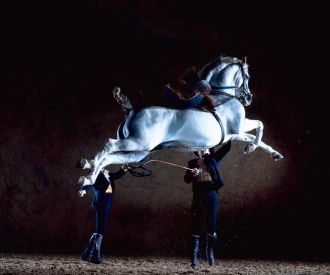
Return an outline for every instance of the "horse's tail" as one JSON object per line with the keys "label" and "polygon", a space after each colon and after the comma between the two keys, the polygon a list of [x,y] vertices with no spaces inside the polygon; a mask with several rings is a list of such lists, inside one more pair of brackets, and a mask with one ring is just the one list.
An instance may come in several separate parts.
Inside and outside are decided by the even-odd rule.
{"label": "horse's tail", "polygon": [[124,127],[127,121],[131,114],[132,116],[133,114],[135,109],[131,108],[133,109],[130,109],[125,111],[124,109],[125,113],[125,118],[123,122],[121,122],[117,129],[117,139],[123,139],[128,138],[126,137],[130,134],[126,131],[125,133],[124,131]]}
{"label": "horse's tail", "polygon": [[118,126],[117,131],[117,139],[124,139],[125,137],[123,132],[123,128],[126,120],[124,121]]}
{"label": "horse's tail", "polygon": [[130,100],[128,99],[127,95],[123,94],[121,91],[120,87],[114,87],[113,92],[113,96],[114,98],[117,102],[123,109],[125,113],[129,113],[129,111],[133,109],[133,107]]}

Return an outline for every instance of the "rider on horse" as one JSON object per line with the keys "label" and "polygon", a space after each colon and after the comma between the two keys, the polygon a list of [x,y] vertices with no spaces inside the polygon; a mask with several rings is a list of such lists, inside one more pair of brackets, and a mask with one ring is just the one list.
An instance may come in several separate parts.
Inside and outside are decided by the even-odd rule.
{"label": "rider on horse", "polygon": [[[195,67],[191,67],[178,79],[171,80],[165,87],[165,98],[170,99],[169,103],[181,109],[192,107],[197,107],[205,111],[210,111],[214,109],[214,106],[212,100],[209,96],[211,91],[211,87],[209,83],[205,80],[201,80],[197,72]],[[113,95],[118,104],[121,105],[126,116],[133,108],[132,104],[126,95],[124,95],[119,87],[115,87],[113,90]],[[196,95],[200,95],[197,100],[190,100],[196,96]],[[181,102],[185,102],[182,105]]]}

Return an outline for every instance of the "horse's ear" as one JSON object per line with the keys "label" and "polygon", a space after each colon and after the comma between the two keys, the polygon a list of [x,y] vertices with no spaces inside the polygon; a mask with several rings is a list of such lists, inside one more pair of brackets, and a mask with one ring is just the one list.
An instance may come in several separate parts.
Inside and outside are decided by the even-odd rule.
{"label": "horse's ear", "polygon": [[246,66],[247,62],[247,57],[246,55],[243,59],[243,64],[245,64]]}
{"label": "horse's ear", "polygon": [[244,56],[243,60],[243,64],[247,65],[247,56]]}

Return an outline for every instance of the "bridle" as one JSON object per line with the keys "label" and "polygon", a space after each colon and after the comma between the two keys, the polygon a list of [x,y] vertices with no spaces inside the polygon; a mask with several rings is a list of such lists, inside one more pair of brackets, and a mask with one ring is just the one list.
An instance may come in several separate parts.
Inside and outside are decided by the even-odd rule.
{"label": "bridle", "polygon": [[[244,68],[242,63],[233,63],[240,66],[242,76],[243,80],[241,86],[216,86],[212,85],[211,88],[213,93],[217,95],[221,94],[229,97],[234,98],[238,100],[243,104],[243,99],[252,95],[249,91],[247,83],[248,78],[246,74],[245,73]],[[228,90],[230,89],[234,89],[235,93],[235,95],[232,95],[224,91],[224,90]]]}

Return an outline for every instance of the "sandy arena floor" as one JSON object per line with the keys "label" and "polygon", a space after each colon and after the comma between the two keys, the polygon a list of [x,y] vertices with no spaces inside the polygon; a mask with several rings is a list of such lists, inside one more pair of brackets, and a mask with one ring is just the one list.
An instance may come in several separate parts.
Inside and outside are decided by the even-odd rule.
{"label": "sandy arena floor", "polygon": [[83,262],[78,256],[54,255],[39,255],[17,254],[0,254],[0,274],[97,274],[302,274],[330,274],[330,263],[303,262],[295,261],[281,261],[253,260],[218,259],[214,267],[208,268],[206,262],[202,260],[198,269],[192,270],[188,264],[188,259],[181,258],[149,257],[114,257],[105,255],[103,263],[99,265]]}

